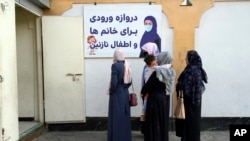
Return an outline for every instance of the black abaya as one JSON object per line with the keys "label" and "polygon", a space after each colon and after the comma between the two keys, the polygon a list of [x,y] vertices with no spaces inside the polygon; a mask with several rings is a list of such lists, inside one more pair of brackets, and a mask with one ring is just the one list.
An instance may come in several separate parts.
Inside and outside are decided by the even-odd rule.
{"label": "black abaya", "polygon": [[184,121],[184,128],[183,132],[182,141],[200,141],[200,128],[201,110],[201,105],[194,105],[189,97],[184,95],[184,101],[185,109],[186,119]]}
{"label": "black abaya", "polygon": [[143,87],[141,93],[144,94],[148,93],[149,94],[146,111],[146,117],[144,133],[144,141],[168,141],[169,135],[168,137],[169,125],[169,109],[170,103],[169,105],[170,100],[170,96],[166,94],[166,90],[165,92],[166,87],[164,83],[160,82],[156,77],[156,72],[153,72],[146,84]]}

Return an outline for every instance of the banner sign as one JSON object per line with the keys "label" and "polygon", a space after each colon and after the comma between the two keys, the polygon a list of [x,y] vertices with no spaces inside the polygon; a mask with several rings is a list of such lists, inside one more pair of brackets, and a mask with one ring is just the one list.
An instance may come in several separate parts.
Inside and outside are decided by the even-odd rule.
{"label": "banner sign", "polygon": [[[161,49],[161,45],[160,36],[161,26],[156,26],[161,24],[162,9],[160,5],[139,5],[135,4],[131,5],[125,4],[114,4],[110,5],[92,5],[84,6],[84,43],[84,53],[85,57],[113,57],[114,49],[119,47],[124,48],[126,53],[126,57],[139,57],[142,52],[142,44],[145,44],[147,42],[154,42],[158,45],[159,53]],[[155,18],[153,25],[149,26],[144,25],[146,16],[154,20]],[[154,29],[156,33],[152,34],[149,32],[153,32]],[[154,39],[158,36],[159,40]],[[144,35],[146,32],[149,36]],[[142,38],[147,38],[146,40]],[[153,38],[149,40],[148,38]]]}

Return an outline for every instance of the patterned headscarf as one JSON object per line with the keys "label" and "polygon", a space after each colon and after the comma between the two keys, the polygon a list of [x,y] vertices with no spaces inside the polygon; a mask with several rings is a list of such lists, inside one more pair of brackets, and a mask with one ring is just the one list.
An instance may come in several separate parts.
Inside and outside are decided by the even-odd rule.
{"label": "patterned headscarf", "polygon": [[199,106],[201,103],[201,101],[202,95],[205,90],[205,86],[203,82],[207,83],[207,75],[205,71],[202,67],[202,63],[201,58],[198,53],[194,50],[191,50],[187,52],[187,61],[188,61],[187,65],[184,70],[180,75],[178,79],[178,82],[176,86],[177,96],[181,90],[182,91],[183,91],[185,95],[189,96],[192,100],[192,103],[195,105]]}
{"label": "patterned headscarf", "polygon": [[198,52],[194,50],[191,50],[187,52],[187,57],[189,65],[193,65],[197,67],[201,70],[202,78],[202,79],[206,84],[207,82],[207,75],[205,71],[202,67],[202,62],[201,58],[198,53]]}

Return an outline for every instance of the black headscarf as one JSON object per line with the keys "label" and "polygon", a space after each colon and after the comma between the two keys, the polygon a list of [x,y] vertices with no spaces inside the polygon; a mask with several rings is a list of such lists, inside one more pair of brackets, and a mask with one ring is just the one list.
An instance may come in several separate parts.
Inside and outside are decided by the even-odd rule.
{"label": "black headscarf", "polygon": [[202,79],[205,83],[209,82],[207,80],[207,75],[205,71],[202,66],[202,62],[201,58],[198,53],[198,52],[194,50],[191,50],[187,52],[187,60],[188,58],[189,65],[193,65],[197,67],[201,70],[202,78]]}

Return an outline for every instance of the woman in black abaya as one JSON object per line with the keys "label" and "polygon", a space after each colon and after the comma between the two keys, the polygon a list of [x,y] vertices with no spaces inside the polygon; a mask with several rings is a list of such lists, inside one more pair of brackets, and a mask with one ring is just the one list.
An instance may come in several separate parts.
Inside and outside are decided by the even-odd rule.
{"label": "woman in black abaya", "polygon": [[[144,131],[144,141],[168,141],[169,137],[168,135],[169,127],[169,114],[170,98],[170,94],[172,94],[174,85],[175,76],[175,72],[173,68],[160,67],[155,70],[149,78],[145,85],[142,87],[141,94],[145,95],[146,94],[148,93],[147,105],[146,110],[146,117]],[[160,66],[167,64],[172,64],[172,58],[168,52],[161,52],[157,57],[157,61]]]}
{"label": "woman in black abaya", "polygon": [[186,117],[185,120],[181,120],[177,119],[176,122],[176,135],[181,137],[181,141],[200,141],[200,127],[201,111],[202,93],[204,92],[205,88],[204,83],[207,83],[207,75],[205,71],[202,67],[202,62],[200,57],[198,53],[194,50],[191,50],[187,52],[186,60],[186,64],[187,64],[184,70],[181,74],[178,80],[176,87],[177,95],[182,91],[184,95],[184,99],[185,113]]}

